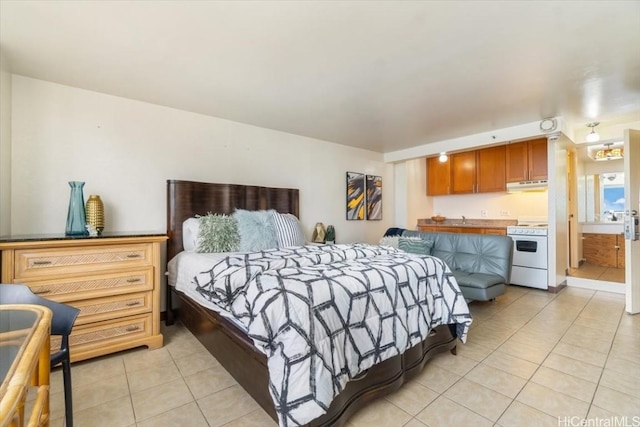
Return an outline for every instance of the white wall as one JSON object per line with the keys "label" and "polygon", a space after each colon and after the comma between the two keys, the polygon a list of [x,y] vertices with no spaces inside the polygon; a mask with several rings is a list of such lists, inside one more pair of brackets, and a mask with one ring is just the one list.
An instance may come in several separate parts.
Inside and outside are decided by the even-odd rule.
{"label": "white wall", "polygon": [[[377,242],[387,228],[394,223],[393,166],[385,163],[381,154],[221,119],[13,75],[12,80],[12,158],[11,234],[64,233],[70,189],[67,182],[72,180],[85,181],[84,195],[99,194],[105,203],[106,229],[123,231],[166,230],[166,179],[178,179],[299,188],[300,192],[301,219],[310,239],[313,225],[319,221],[335,225],[338,242]],[[354,171],[383,176],[383,221],[345,221],[345,171]]]}
{"label": "white wall", "polygon": [[411,229],[415,229],[417,223],[416,219],[425,217],[425,213],[433,211],[433,207],[434,197],[426,197],[426,162],[424,158],[419,159],[409,160],[405,162],[407,172],[406,176],[407,202],[407,210],[405,216],[406,228]]}
{"label": "white wall", "polygon": [[547,191],[536,192],[508,193],[504,192],[439,196],[433,197],[433,214],[439,214],[449,218],[459,218],[463,215],[468,218],[482,219],[481,214],[482,209],[487,211],[486,219],[525,219],[529,217],[547,217],[548,195]]}
{"label": "white wall", "polygon": [[11,207],[9,202],[11,195],[11,95],[12,91],[11,82],[11,75],[9,71],[9,65],[1,50],[0,53],[0,235],[5,235],[10,232],[11,220]]}
{"label": "white wall", "polygon": [[548,247],[548,270],[549,286],[558,286],[566,280],[569,263],[569,242],[568,219],[568,173],[567,150],[568,140],[561,134],[559,138],[548,143],[549,197],[549,236]]}

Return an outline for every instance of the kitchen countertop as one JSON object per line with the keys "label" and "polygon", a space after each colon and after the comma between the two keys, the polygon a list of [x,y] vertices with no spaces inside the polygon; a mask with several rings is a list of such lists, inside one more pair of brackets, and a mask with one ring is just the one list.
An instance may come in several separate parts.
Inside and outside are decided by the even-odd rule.
{"label": "kitchen countertop", "polygon": [[624,223],[621,221],[617,222],[589,222],[579,223],[581,232],[584,233],[607,234],[624,234]]}
{"label": "kitchen countertop", "polygon": [[517,225],[517,220],[491,219],[466,219],[464,225],[461,218],[448,218],[443,222],[435,222],[429,218],[427,219],[417,219],[417,226],[453,227],[457,227],[461,228],[465,227],[470,228],[494,228],[503,229],[509,226]]}

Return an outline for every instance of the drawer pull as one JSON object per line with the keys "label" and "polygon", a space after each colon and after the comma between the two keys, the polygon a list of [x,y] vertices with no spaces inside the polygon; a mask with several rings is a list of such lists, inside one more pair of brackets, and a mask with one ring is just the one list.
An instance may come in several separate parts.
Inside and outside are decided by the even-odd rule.
{"label": "drawer pull", "polygon": [[48,265],[52,264],[52,261],[46,260],[35,260],[33,263],[33,265]]}
{"label": "drawer pull", "polygon": [[127,327],[126,330],[127,332],[131,332],[139,330],[141,328],[138,326],[129,326],[131,327]]}
{"label": "drawer pull", "polygon": [[134,302],[130,302],[126,303],[126,306],[130,307],[142,304],[139,302],[141,301],[132,301]]}
{"label": "drawer pull", "polygon": [[139,254],[127,254],[126,257],[131,259],[135,258],[139,258],[143,257]]}
{"label": "drawer pull", "polygon": [[43,289],[45,290],[32,291],[35,295],[39,295],[51,293],[51,290],[49,289]]}
{"label": "drawer pull", "polygon": [[134,283],[139,282],[142,280],[139,278],[129,278],[131,279],[127,279],[127,283]]}

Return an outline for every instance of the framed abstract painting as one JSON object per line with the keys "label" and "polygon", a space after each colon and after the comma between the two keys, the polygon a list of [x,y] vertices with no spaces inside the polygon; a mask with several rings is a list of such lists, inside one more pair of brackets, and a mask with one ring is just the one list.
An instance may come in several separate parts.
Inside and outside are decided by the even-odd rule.
{"label": "framed abstract painting", "polygon": [[382,177],[370,175],[366,175],[366,212],[368,220],[382,220]]}
{"label": "framed abstract painting", "polygon": [[365,216],[365,176],[363,173],[351,172],[347,172],[346,175],[347,180],[346,185],[347,188],[346,193],[346,220],[364,220]]}

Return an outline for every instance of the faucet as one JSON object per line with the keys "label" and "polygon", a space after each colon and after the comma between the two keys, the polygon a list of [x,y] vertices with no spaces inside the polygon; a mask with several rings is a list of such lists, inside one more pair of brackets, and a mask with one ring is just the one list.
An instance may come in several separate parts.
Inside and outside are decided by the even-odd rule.
{"label": "faucet", "polygon": [[466,218],[463,214],[462,219],[462,224],[466,224]]}

